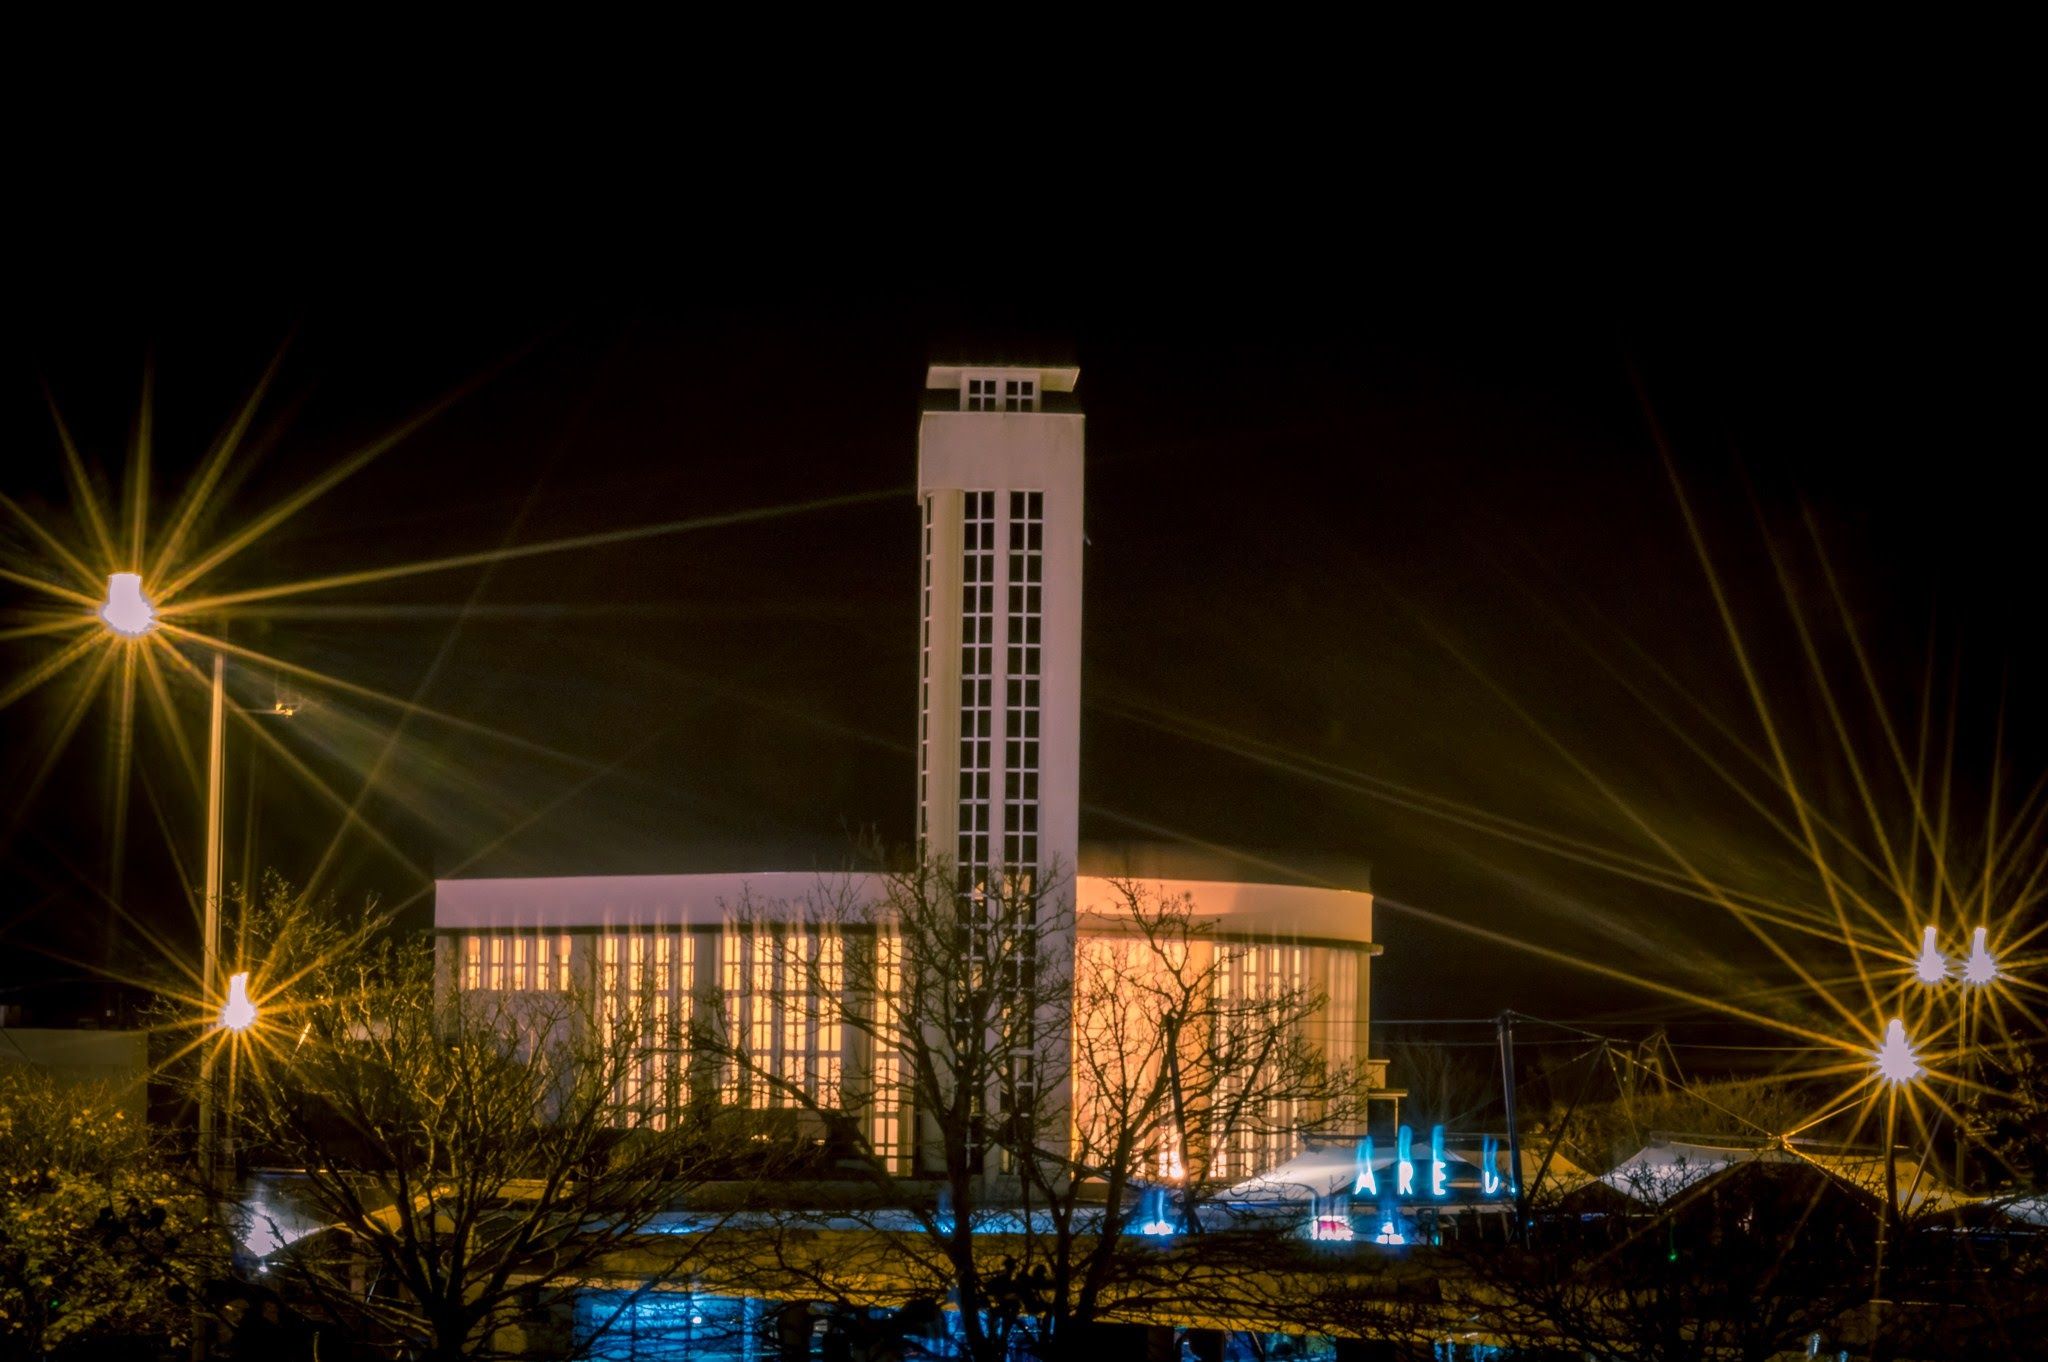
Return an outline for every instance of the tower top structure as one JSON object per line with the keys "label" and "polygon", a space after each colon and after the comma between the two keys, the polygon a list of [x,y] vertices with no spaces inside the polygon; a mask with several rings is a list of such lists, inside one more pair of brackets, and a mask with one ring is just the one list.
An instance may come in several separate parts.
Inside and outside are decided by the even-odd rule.
{"label": "tower top structure", "polygon": [[1030,378],[1034,384],[1034,393],[1072,393],[1078,381],[1079,366],[1008,362],[994,363],[936,363],[928,367],[926,384],[927,390],[959,390],[962,400],[961,410],[974,410],[967,405],[970,380],[976,377],[993,377],[1013,381]]}
{"label": "tower top structure", "polygon": [[1080,371],[1073,365],[961,362],[930,365],[919,442],[918,496],[922,504],[923,591],[921,628],[919,834],[927,853],[955,864],[965,894],[977,895],[990,885],[1072,880],[1078,851],[1080,640],[1082,592],[1083,418],[1072,396]]}

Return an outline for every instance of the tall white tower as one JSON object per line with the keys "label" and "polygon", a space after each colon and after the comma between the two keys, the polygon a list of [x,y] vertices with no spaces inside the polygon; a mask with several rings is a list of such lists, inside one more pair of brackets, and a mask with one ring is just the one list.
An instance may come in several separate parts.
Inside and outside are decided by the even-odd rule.
{"label": "tall white tower", "polygon": [[954,862],[963,892],[1007,878],[1071,895],[1078,847],[1080,663],[1082,584],[1083,417],[1073,396],[1076,367],[932,365],[920,431],[918,492],[923,518],[922,659],[920,697],[919,834],[927,854]]}

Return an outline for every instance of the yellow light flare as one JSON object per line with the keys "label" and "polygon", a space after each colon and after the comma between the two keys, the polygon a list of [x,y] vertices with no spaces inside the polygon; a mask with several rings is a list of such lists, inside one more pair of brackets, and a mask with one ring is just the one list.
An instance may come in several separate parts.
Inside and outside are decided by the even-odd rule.
{"label": "yellow light flare", "polygon": [[[4,494],[0,494],[0,509],[5,509],[46,549],[57,563],[73,574],[87,590],[97,589],[103,578],[59,540],[43,522]],[[53,591],[59,589],[18,577],[25,584]]]}
{"label": "yellow light flare", "polygon": [[[906,489],[894,488],[809,499],[804,502],[705,515],[622,529],[428,559],[219,594],[171,605],[172,588],[163,591],[163,616],[168,617],[215,612],[225,608],[314,592],[334,590],[419,575],[501,563],[548,554],[575,551],[694,531],[797,516],[849,506],[899,499]],[[198,574],[188,572],[178,585],[189,584]]]}
{"label": "yellow light flare", "polygon": [[587,767],[595,766],[589,759],[566,753],[536,741],[442,711],[358,683],[237,644],[225,638],[165,621],[160,625],[166,635],[245,660],[274,671],[288,673],[321,685],[387,706],[404,714],[424,717],[468,733],[498,741],[572,765]]}

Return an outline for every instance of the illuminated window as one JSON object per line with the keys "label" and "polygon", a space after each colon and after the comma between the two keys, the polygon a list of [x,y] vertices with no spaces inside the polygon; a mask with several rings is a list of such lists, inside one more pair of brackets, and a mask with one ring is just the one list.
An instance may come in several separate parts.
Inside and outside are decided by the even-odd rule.
{"label": "illuminated window", "polygon": [[930,833],[929,811],[931,762],[930,737],[931,704],[932,544],[933,498],[927,494],[923,506],[923,551],[920,630],[921,646],[919,705],[919,739],[918,834],[920,846],[927,844]]}
{"label": "illuminated window", "polygon": [[1039,813],[1043,494],[1037,491],[1011,491],[1008,500],[1008,567],[1004,688],[1003,865],[1022,891],[1027,892],[1039,863]]}
{"label": "illuminated window", "polygon": [[960,704],[956,863],[962,894],[974,894],[987,883],[990,860],[995,610],[996,525],[994,491],[981,490],[964,492],[961,611]]}
{"label": "illuminated window", "polygon": [[743,1054],[727,1063],[721,1074],[721,1100],[763,1108],[795,1104],[798,1094],[829,1108],[843,1101],[843,942],[835,932],[792,928],[726,932],[722,975],[726,1019],[731,1034],[744,1039]]}
{"label": "illuminated window", "polygon": [[523,991],[568,991],[571,987],[571,938],[568,934],[538,935],[527,933],[473,933],[463,936],[461,986],[464,990]]}
{"label": "illuminated window", "polygon": [[691,983],[694,973],[694,937],[673,931],[604,934],[600,942],[599,1016],[607,1048],[616,1046],[621,1068],[615,1100],[623,1123],[667,1128],[688,1101],[686,1039],[692,1004]]}
{"label": "illuminated window", "polygon": [[[745,965],[742,955],[744,938],[733,924],[728,923],[722,933],[720,963],[720,988],[721,1014],[728,1040],[735,1041],[745,1034],[747,992],[745,986]],[[727,1105],[736,1105],[743,1100],[747,1087],[745,1072],[737,1056],[729,1052],[720,1068],[720,1100]]]}
{"label": "illuminated window", "polygon": [[570,969],[570,937],[565,934],[535,937],[532,949],[534,962],[530,987],[536,990],[566,992],[571,988]]}
{"label": "illuminated window", "polygon": [[1308,1113],[1298,1099],[1261,1099],[1250,1094],[1248,1069],[1256,1056],[1235,1053],[1248,1040],[1253,1049],[1263,1050],[1262,1004],[1301,998],[1306,986],[1307,950],[1285,942],[1231,945],[1221,952],[1214,986],[1219,1033],[1215,1039],[1219,1072],[1214,1106],[1222,1121],[1214,1142],[1212,1164],[1215,1176],[1240,1179],[1262,1173],[1295,1155]]}
{"label": "illuminated window", "polygon": [[904,1129],[905,1125],[902,1055],[893,1042],[900,1020],[902,945],[899,936],[885,931],[876,935],[874,976],[875,1042],[872,1059],[869,1137],[871,1150],[885,1170],[893,1173],[905,1171]]}
{"label": "illuminated window", "polygon": [[772,934],[757,929],[752,935],[749,1004],[752,1012],[749,1033],[749,1056],[756,1069],[750,1081],[750,1104],[756,1108],[779,1105],[767,1074],[781,1074],[775,1063],[775,1047],[780,996],[777,986],[777,957]]}

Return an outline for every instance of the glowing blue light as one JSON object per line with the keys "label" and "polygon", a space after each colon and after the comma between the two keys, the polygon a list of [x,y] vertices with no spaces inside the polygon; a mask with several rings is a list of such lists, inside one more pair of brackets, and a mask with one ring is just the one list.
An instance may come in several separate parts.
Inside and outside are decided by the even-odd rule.
{"label": "glowing blue light", "polygon": [[1497,1162],[1499,1150],[1497,1137],[1489,1134],[1482,1136],[1482,1168],[1481,1173],[1483,1194],[1489,1196],[1497,1195],[1501,1189],[1501,1180],[1497,1171]]}
{"label": "glowing blue light", "polygon": [[1412,1160],[1412,1131],[1408,1125],[1404,1124],[1398,1128],[1397,1145],[1397,1195],[1410,1196],[1414,1195],[1414,1170]]}
{"label": "glowing blue light", "polygon": [[1398,1246],[1407,1244],[1405,1236],[1401,1233],[1394,1219],[1388,1218],[1383,1221],[1374,1241],[1380,1244]]}
{"label": "glowing blue light", "polygon": [[1432,1126],[1431,1139],[1431,1193],[1434,1197],[1441,1198],[1447,1195],[1446,1178],[1446,1167],[1444,1159],[1444,1130],[1442,1124]]}
{"label": "glowing blue light", "polygon": [[1374,1149],[1372,1137],[1368,1134],[1357,1144],[1357,1175],[1353,1194],[1362,1193],[1376,1198],[1379,1191],[1373,1167]]}
{"label": "glowing blue light", "polygon": [[1160,1188],[1154,1188],[1147,1192],[1146,1201],[1147,1205],[1145,1218],[1139,1227],[1139,1232],[1144,1235],[1158,1237],[1172,1236],[1178,1232],[1178,1228],[1167,1215],[1165,1190]]}

